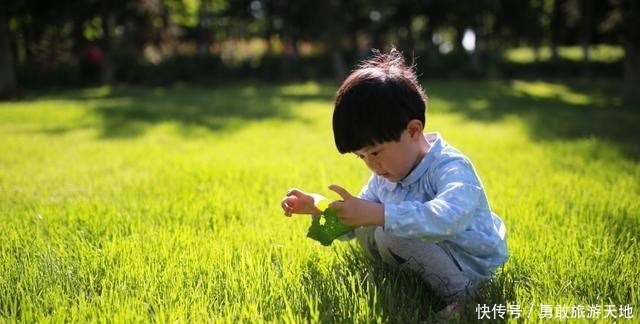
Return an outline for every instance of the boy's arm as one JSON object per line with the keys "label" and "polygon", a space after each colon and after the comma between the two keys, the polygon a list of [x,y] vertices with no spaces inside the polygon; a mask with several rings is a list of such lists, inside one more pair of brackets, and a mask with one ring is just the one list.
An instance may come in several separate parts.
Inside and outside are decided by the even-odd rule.
{"label": "boy's arm", "polygon": [[429,241],[440,241],[456,235],[458,233],[465,230],[471,218],[478,207],[484,192],[473,168],[469,162],[461,159],[450,162],[440,167],[435,176],[436,181],[435,185],[436,195],[432,200],[426,202],[414,201],[405,201],[395,204],[384,204],[384,226],[385,230],[398,236],[410,238],[418,238]]}

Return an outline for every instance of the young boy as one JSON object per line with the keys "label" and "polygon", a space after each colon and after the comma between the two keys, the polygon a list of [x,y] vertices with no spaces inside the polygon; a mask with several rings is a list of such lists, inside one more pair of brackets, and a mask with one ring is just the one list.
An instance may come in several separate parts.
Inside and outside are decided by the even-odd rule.
{"label": "young boy", "polygon": [[[482,183],[468,158],[451,146],[437,133],[423,133],[425,122],[426,97],[411,67],[406,67],[402,54],[394,49],[387,54],[376,53],[373,58],[364,62],[343,82],[336,96],[333,117],[333,128],[336,146],[340,153],[354,152],[373,173],[357,198],[336,184],[329,187],[343,198],[328,205],[336,211],[342,223],[356,227],[355,236],[365,251],[389,264],[417,272],[449,305],[442,312],[456,311],[458,302],[491,277],[508,258],[505,226],[499,217],[491,211]],[[280,203],[287,217],[293,214],[318,214],[322,212],[315,206],[323,197],[292,188]]]}

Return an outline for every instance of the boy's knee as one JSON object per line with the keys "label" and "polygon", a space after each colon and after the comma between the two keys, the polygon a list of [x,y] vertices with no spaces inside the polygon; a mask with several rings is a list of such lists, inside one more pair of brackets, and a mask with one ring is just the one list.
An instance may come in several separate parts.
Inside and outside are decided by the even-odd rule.
{"label": "boy's knee", "polygon": [[379,227],[377,227],[373,234],[378,253],[383,261],[388,264],[394,266],[400,266],[406,263],[410,259],[416,262],[415,256],[418,249],[414,245],[421,243],[420,241],[414,240],[410,240],[398,237],[385,232]]}
{"label": "boy's knee", "polygon": [[459,266],[457,262],[440,245],[433,243],[429,243],[418,240],[401,238],[384,232],[382,228],[378,228],[373,231],[373,236],[377,251],[383,261],[390,265],[398,267],[403,270],[407,270],[417,274],[441,296],[446,301],[451,301],[463,298],[468,295],[473,289],[472,282]]}
{"label": "boy's knee", "polygon": [[354,230],[356,238],[359,244],[362,248],[367,256],[367,257],[375,259],[380,259],[380,257],[374,235],[374,233],[378,227],[376,226],[366,226],[364,227],[359,227]]}
{"label": "boy's knee", "polygon": [[407,251],[407,246],[403,247],[401,242],[402,238],[396,237],[384,232],[382,228],[378,226],[359,227],[355,231],[355,235],[360,245],[368,256],[386,263],[393,266],[397,266],[405,262],[407,260],[392,251]]}

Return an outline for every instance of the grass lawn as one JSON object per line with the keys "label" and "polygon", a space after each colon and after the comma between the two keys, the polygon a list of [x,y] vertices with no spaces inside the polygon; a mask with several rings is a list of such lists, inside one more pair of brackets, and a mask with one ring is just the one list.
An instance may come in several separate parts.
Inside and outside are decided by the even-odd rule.
{"label": "grass lawn", "polygon": [[[609,63],[624,60],[624,50],[621,46],[605,45],[596,45],[590,47],[590,61],[592,62]],[[529,47],[520,47],[518,48],[512,48],[505,51],[504,56],[508,61],[520,63],[531,63],[535,62],[535,54],[533,49]],[[561,46],[557,48],[558,53],[558,57],[564,59],[572,61],[582,61],[584,57],[583,49],[579,46]],[[551,50],[548,46],[539,47],[539,59],[542,61],[549,61],[552,55]]]}
{"label": "grass lawn", "polygon": [[[352,242],[338,242],[327,248],[305,237],[310,221],[307,217],[283,218],[279,205],[280,198],[293,186],[334,197],[326,187],[335,182],[356,193],[370,176],[366,168],[357,157],[337,154],[331,133],[332,97],[338,85],[314,84],[267,85],[246,83],[215,87],[181,86],[166,88],[96,88],[35,93],[21,102],[0,102],[0,321],[39,322],[204,322],[390,322],[409,323],[432,319],[436,305],[427,289],[413,276],[370,264]],[[528,321],[544,321],[546,317],[594,317],[608,323],[613,315],[640,318],[640,242],[640,107],[625,107],[619,102],[619,81],[518,81],[425,81],[425,88],[430,97],[426,130],[437,131],[472,159],[486,188],[492,207],[506,221],[511,258],[470,307],[467,320],[500,317],[515,320],[518,308]]]}

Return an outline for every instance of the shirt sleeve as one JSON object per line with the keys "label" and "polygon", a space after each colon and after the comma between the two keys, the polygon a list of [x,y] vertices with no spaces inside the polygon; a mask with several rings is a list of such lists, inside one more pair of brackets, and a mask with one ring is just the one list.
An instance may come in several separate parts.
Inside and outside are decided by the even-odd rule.
{"label": "shirt sleeve", "polygon": [[[434,186],[436,193],[434,199],[425,202],[415,201],[405,201],[395,204],[384,204],[385,222],[385,230],[397,236],[409,238],[418,238],[426,241],[435,242],[441,241],[454,236],[465,229],[479,205],[480,199],[483,194],[483,189],[470,162],[463,159],[456,159],[436,168],[434,173],[431,177],[434,181]],[[422,181],[428,181],[427,176]]]}

